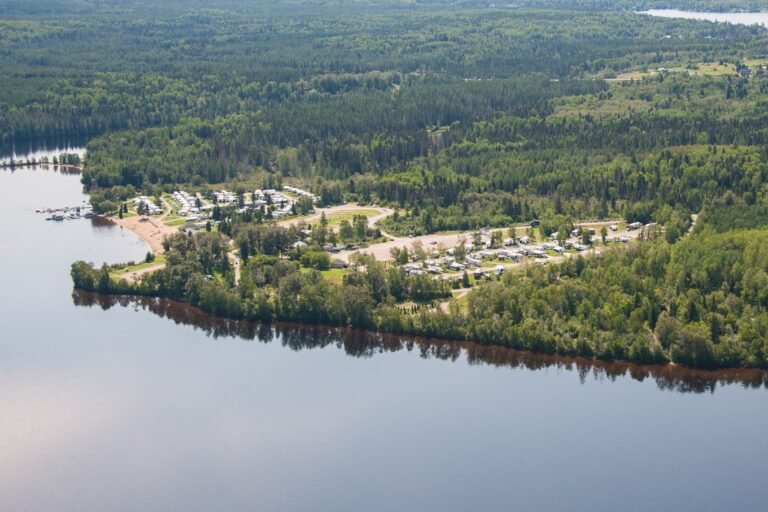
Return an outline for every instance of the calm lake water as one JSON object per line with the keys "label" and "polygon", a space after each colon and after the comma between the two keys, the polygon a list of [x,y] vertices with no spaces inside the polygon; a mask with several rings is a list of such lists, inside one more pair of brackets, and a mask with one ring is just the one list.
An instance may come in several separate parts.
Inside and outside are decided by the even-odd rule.
{"label": "calm lake water", "polygon": [[214,320],[182,305],[152,301],[133,302],[73,293],[68,272],[72,260],[119,261],[142,258],[147,248],[130,233],[89,221],[45,222],[35,208],[78,204],[84,199],[77,176],[39,169],[0,171],[0,272],[3,333],[0,339],[0,511],[349,511],[588,510],[763,511],[768,501],[763,469],[768,452],[768,393],[761,372],[720,374],[676,372],[670,369],[577,363],[492,348],[372,336],[352,331],[281,326],[274,328]]}
{"label": "calm lake water", "polygon": [[658,9],[640,12],[645,14],[662,17],[712,21],[717,22],[725,22],[735,24],[752,25],[756,24],[768,26],[768,12],[736,13],[700,12],[676,10],[674,9]]}

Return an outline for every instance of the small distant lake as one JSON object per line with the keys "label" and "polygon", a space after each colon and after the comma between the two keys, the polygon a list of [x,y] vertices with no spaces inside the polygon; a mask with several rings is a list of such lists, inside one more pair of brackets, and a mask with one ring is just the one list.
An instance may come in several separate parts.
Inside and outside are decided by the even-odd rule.
{"label": "small distant lake", "polygon": [[759,24],[757,25],[768,26],[768,12],[760,12],[740,13],[728,12],[724,13],[716,12],[707,12],[687,11],[672,9],[653,9],[641,12],[639,13],[658,17],[700,20],[729,23],[733,24],[752,25]]}

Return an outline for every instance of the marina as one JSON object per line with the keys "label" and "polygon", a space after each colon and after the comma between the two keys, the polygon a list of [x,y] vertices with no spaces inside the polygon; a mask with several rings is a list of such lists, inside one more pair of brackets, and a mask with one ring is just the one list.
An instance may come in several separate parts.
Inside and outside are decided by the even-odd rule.
{"label": "marina", "polygon": [[54,208],[38,208],[35,213],[48,215],[44,220],[53,221],[75,220],[82,219],[90,219],[95,215],[92,206],[88,202],[84,200],[82,205],[77,206]]}

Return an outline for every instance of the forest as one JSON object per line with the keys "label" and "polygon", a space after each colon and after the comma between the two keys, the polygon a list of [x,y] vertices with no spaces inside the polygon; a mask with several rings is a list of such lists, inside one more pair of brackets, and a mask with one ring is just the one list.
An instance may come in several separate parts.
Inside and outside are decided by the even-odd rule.
{"label": "forest", "polygon": [[[731,11],[764,7],[750,1],[613,2],[570,0],[530,0],[509,8],[476,1],[173,1],[158,6],[137,0],[91,1],[4,1],[0,26],[0,144],[3,150],[62,141],[88,142],[81,180],[98,212],[114,214],[139,193],[158,197],[181,187],[206,194],[215,187],[239,190],[290,185],[312,191],[321,207],[352,201],[391,208],[397,213],[369,227],[363,217],[345,220],[339,233],[323,224],[304,229],[278,227],[266,216],[217,210],[217,227],[192,235],[178,234],[166,241],[165,267],[134,282],[118,278],[118,269],[77,262],[71,272],[76,287],[90,291],[176,298],[219,316],[263,321],[287,320],[465,340],[559,354],[705,367],[768,367],[768,263],[765,259],[768,163],[768,35],[765,28],[653,17],[633,12],[649,8],[681,8]],[[373,245],[387,234],[403,236],[487,228],[506,229],[536,219],[545,233],[583,221],[619,220],[659,226],[648,237],[592,258],[578,257],[558,265],[533,265],[483,283],[442,281],[408,273],[395,264],[358,256],[348,269],[335,268],[323,245]],[[233,254],[243,263],[239,274],[232,268]],[[453,288],[473,288],[459,298]]]}

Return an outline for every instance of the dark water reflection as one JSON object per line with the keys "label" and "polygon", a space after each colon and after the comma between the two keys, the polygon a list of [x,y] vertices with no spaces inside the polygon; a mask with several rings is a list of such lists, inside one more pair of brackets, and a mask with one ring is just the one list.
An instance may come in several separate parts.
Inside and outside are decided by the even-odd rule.
{"label": "dark water reflection", "polygon": [[56,137],[4,143],[0,143],[0,162],[8,161],[12,156],[14,160],[22,160],[30,158],[39,159],[44,156],[51,158],[55,155],[57,156],[62,153],[82,153],[83,149],[90,138],[87,136],[79,137]]}
{"label": "dark water reflection", "polygon": [[529,370],[556,369],[577,372],[582,383],[589,379],[614,381],[619,378],[629,377],[640,382],[652,378],[660,390],[682,393],[714,393],[719,386],[738,385],[748,388],[768,388],[768,372],[757,369],[734,369],[713,371],[692,369],[671,365],[641,365],[623,362],[611,362],[533,353],[502,347],[372,332],[348,328],[337,328],[280,323],[269,325],[261,323],[223,319],[208,314],[195,307],[175,301],[154,298],[109,296],[74,290],[73,301],[76,306],[99,307],[106,311],[116,306],[139,308],[182,325],[189,325],[204,332],[213,339],[235,337],[245,340],[266,343],[278,342],[292,350],[321,349],[334,346],[350,357],[369,358],[382,353],[405,350],[418,352],[422,358],[456,362],[462,360],[471,365],[485,365]]}

